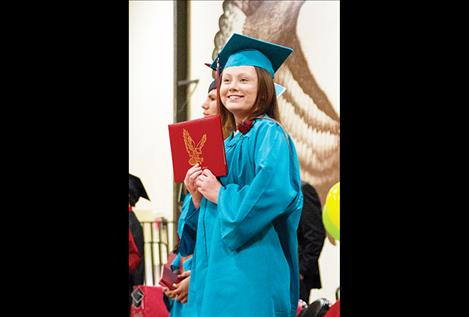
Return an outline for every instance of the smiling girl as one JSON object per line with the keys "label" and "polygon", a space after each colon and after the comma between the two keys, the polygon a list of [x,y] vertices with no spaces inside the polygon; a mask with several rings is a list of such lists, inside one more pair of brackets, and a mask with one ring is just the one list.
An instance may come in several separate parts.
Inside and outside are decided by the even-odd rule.
{"label": "smiling girl", "polygon": [[232,132],[225,141],[226,158],[228,166],[228,175],[218,179],[207,169],[202,170],[194,181],[197,191],[201,194],[200,199],[193,199],[186,220],[186,226],[192,226],[197,232],[187,304],[190,308],[190,316],[224,316],[295,317],[299,295],[299,274],[297,248],[297,229],[303,204],[298,159],[292,139],[279,123],[277,99],[273,79],[275,72],[293,51],[289,48],[238,34],[233,34],[210,67],[219,71],[218,105],[224,128]]}

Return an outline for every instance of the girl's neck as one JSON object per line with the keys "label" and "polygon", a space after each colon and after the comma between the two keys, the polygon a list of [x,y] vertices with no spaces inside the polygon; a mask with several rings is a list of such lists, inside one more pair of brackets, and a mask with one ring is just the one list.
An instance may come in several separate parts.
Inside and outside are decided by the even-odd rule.
{"label": "girl's neck", "polygon": [[234,114],[235,122],[236,126],[237,126],[243,122],[244,120],[248,119],[248,115],[245,114],[237,115]]}

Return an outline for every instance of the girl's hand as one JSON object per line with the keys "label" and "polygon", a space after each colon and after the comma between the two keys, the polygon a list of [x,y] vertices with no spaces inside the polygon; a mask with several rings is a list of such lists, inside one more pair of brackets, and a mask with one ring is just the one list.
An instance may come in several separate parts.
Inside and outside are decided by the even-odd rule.
{"label": "girl's hand", "polygon": [[177,276],[179,277],[177,278],[183,279],[190,276],[191,272],[192,271],[188,270],[186,271],[185,271]]}
{"label": "girl's hand", "polygon": [[216,204],[218,203],[218,194],[221,187],[221,184],[209,169],[204,169],[201,174],[197,179],[195,183],[197,187],[198,192],[199,192],[207,199],[212,202]]}
{"label": "girl's hand", "polygon": [[198,163],[196,164],[187,171],[186,176],[184,180],[184,184],[186,188],[189,192],[191,194],[194,206],[196,209],[199,208],[201,199],[202,199],[202,194],[197,191],[197,187],[195,183],[198,176],[202,175],[202,170]]}
{"label": "girl's hand", "polygon": [[[175,295],[174,291],[169,290],[167,287],[165,287],[162,289],[164,294],[169,298],[171,298],[171,299],[176,297],[176,293]],[[174,283],[173,286],[175,285]]]}
{"label": "girl's hand", "polygon": [[177,300],[184,304],[185,303],[187,302],[189,285],[190,283],[190,277],[187,277],[178,283],[176,289],[173,291],[177,294],[175,298]]}

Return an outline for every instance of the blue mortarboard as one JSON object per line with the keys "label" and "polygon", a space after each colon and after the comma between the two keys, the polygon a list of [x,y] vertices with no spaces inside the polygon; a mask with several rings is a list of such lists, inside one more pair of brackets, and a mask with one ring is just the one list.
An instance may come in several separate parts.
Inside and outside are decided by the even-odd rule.
{"label": "blue mortarboard", "polygon": [[210,66],[212,69],[217,70],[217,61],[220,73],[225,68],[235,66],[257,66],[266,70],[274,77],[275,73],[287,58],[293,51],[291,48],[273,43],[253,38],[242,34],[234,33],[226,43]]}

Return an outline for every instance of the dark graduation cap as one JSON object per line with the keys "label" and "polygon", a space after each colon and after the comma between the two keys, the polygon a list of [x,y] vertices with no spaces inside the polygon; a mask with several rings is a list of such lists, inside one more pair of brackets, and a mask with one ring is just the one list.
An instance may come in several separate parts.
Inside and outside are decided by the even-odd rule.
{"label": "dark graduation cap", "polygon": [[142,197],[150,201],[150,200],[141,180],[137,177],[129,173],[129,199],[132,206],[134,206],[137,201],[138,201],[140,197]]}
{"label": "dark graduation cap", "polygon": [[210,85],[208,89],[208,93],[209,93],[213,90],[217,88],[216,85],[216,80],[213,80]]}

